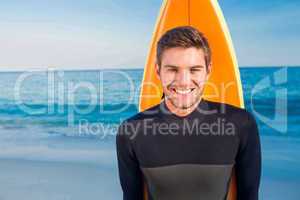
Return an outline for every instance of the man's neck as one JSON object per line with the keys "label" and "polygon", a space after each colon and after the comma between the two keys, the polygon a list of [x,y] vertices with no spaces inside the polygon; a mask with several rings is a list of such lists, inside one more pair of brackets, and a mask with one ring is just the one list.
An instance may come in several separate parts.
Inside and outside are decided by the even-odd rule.
{"label": "man's neck", "polygon": [[165,101],[167,108],[174,114],[180,117],[184,117],[188,115],[194,111],[197,107],[201,101],[202,98],[198,98],[200,99],[195,104],[190,107],[186,109],[182,109],[175,107],[166,97]]}

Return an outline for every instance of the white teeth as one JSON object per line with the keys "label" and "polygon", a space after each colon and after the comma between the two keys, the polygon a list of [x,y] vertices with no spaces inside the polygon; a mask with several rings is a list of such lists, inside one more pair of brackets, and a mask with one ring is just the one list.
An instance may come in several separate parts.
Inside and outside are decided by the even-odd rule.
{"label": "white teeth", "polygon": [[178,89],[174,90],[177,92],[175,93],[183,94],[187,94],[191,92],[193,90],[191,89],[187,89],[183,90]]}

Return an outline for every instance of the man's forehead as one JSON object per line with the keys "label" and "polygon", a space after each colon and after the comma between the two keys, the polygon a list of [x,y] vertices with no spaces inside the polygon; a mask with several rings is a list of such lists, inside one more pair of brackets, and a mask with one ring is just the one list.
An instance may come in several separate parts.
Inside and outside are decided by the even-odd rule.
{"label": "man's forehead", "polygon": [[185,53],[198,52],[196,53],[204,54],[204,50],[202,48],[192,47],[186,47],[188,48],[182,47],[170,47],[172,48],[168,48],[164,50],[164,54],[166,52],[178,53],[183,54],[181,53]]}
{"label": "man's forehead", "polygon": [[188,48],[174,47],[175,48],[170,48],[165,50],[162,55],[162,59],[174,59],[174,57],[176,58],[185,59],[189,59],[189,60],[194,58],[199,59],[204,59],[205,55],[203,49],[199,48],[192,47]]}

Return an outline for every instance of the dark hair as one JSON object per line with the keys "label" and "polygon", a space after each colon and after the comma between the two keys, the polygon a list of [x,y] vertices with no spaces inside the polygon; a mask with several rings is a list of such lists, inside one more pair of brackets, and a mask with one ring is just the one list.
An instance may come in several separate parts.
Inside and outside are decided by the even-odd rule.
{"label": "dark hair", "polygon": [[161,64],[161,60],[163,52],[168,49],[176,47],[188,48],[193,47],[204,50],[205,64],[206,62],[206,67],[207,69],[211,61],[211,51],[207,40],[205,36],[199,31],[197,29],[190,26],[181,26],[169,30],[164,34],[161,37],[157,44],[157,48],[156,55],[157,63],[160,68]]}

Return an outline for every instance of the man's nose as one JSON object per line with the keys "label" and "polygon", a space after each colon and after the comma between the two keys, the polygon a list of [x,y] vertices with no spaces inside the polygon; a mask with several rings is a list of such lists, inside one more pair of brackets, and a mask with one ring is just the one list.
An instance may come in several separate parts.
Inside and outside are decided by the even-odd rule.
{"label": "man's nose", "polygon": [[189,84],[191,76],[190,78],[190,72],[187,70],[179,70],[176,77],[176,82],[177,80],[178,85],[183,86],[185,86]]}

